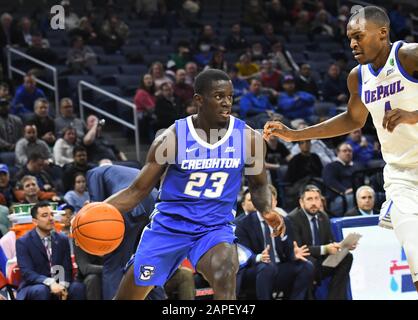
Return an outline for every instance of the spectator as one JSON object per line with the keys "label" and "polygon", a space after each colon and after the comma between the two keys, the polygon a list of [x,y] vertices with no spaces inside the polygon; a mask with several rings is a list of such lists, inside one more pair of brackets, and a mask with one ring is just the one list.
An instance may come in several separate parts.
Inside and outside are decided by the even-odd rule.
{"label": "spectator", "polygon": [[243,79],[241,79],[238,75],[239,70],[236,66],[232,66],[229,70],[228,74],[231,79],[234,89],[234,103],[238,103],[240,101],[241,97],[247,93],[249,89],[249,85],[247,81]]}
{"label": "spectator", "polygon": [[241,29],[241,25],[238,23],[234,23],[231,27],[231,32],[226,39],[224,43],[225,47],[228,51],[237,52],[243,51],[250,46],[244,34],[242,33]]}
{"label": "spectator", "polygon": [[[65,234],[66,236],[71,237],[71,221],[73,217],[75,212],[74,207],[65,202],[64,203],[58,206],[57,210],[65,212],[61,214],[61,219],[60,223],[64,225],[61,231],[61,232]],[[71,254],[72,256],[74,253],[73,239],[69,239],[70,248]]]}
{"label": "spectator", "polygon": [[279,41],[279,39],[274,33],[274,29],[272,24],[270,23],[265,23],[263,27],[263,47],[265,51],[271,51],[272,46]]}
{"label": "spectator", "polygon": [[48,165],[47,159],[41,154],[37,152],[33,152],[29,154],[27,162],[16,174],[16,180],[20,179],[25,175],[32,175],[36,177],[39,185],[42,190],[47,191],[54,189],[54,184],[52,179],[49,173],[45,169]]}
{"label": "spectator", "polygon": [[214,52],[211,59],[208,64],[204,67],[204,70],[209,68],[222,70],[226,72],[227,72],[228,68],[227,63],[224,58],[224,51],[222,50],[218,50]]}
{"label": "spectator", "polygon": [[[289,220],[285,218],[286,231],[278,237],[271,238],[272,229],[265,221],[259,212],[255,212],[247,215],[240,220],[236,222],[236,228],[235,233],[237,237],[238,243],[248,248],[254,253],[250,259],[249,264],[238,272],[237,277],[237,292],[246,287],[254,290],[249,284],[255,282],[255,288],[257,299],[262,300],[271,300],[273,291],[283,291],[285,299],[298,300],[304,300],[308,289],[313,280],[314,267],[311,262],[304,258],[310,254],[305,246],[298,247],[294,244],[293,231]],[[276,203],[272,194],[272,207],[275,207]]]}
{"label": "spectator", "polygon": [[261,33],[262,31],[262,26],[268,19],[266,12],[265,12],[260,3],[260,1],[256,0],[250,0],[249,4],[246,5],[243,20],[245,24],[253,28],[257,33]]}
{"label": "spectator", "polygon": [[90,197],[86,187],[86,178],[84,173],[76,173],[73,187],[74,189],[67,192],[64,197],[65,201],[74,208],[75,213],[77,213],[86,203],[90,201]]}
{"label": "spectator", "polygon": [[289,162],[288,168],[285,180],[289,182],[293,185],[299,185],[302,180],[308,182],[309,179],[313,177],[321,177],[322,171],[322,164],[319,156],[314,153],[311,153],[311,140],[306,140],[302,141],[297,141],[300,149],[300,153],[295,155]]}
{"label": "spectator", "polygon": [[346,104],[348,100],[348,91],[346,83],[346,80],[341,77],[341,72],[339,66],[335,64],[331,64],[328,69],[328,73],[323,83],[323,96],[325,101],[332,102],[338,105]]}
{"label": "spectator", "polygon": [[155,107],[155,99],[156,101],[155,92],[155,87],[152,76],[148,73],[143,75],[138,89],[135,96],[134,101],[138,112],[152,113]]}
{"label": "spectator", "polygon": [[129,33],[129,28],[126,23],[120,20],[116,15],[112,14],[109,18],[104,21],[102,28],[103,41],[105,49],[108,53],[114,53],[120,50],[125,43],[128,37]]}
{"label": "spectator", "polygon": [[297,119],[299,118],[311,123],[315,123],[315,117],[313,114],[313,109],[315,101],[315,97],[307,92],[301,91],[296,91],[294,77],[291,75],[285,75],[283,85],[284,92],[280,92],[278,98],[277,107],[277,111],[285,117],[286,119],[291,120]]}
{"label": "spectator", "polygon": [[273,63],[277,69],[281,70],[284,73],[289,73],[293,72],[293,69],[297,69],[294,66],[295,64],[290,52],[284,49],[283,44],[280,42],[276,42],[272,47],[272,51],[269,55],[269,58],[272,59]]}
{"label": "spectator", "polygon": [[57,64],[58,60],[58,56],[57,55],[54,51],[50,49],[48,43],[46,42],[48,41],[43,39],[41,33],[36,33],[32,34],[32,42],[28,49],[26,51],[27,54],[39,60],[46,62],[50,64]]}
{"label": "spectator", "polygon": [[0,100],[0,151],[1,155],[0,157],[5,156],[6,153],[10,155],[7,157],[13,159],[12,163],[14,163],[14,158],[15,146],[18,141],[22,136],[23,129],[23,125],[21,119],[16,116],[9,113],[10,107],[10,101],[4,98]]}
{"label": "spectator", "polygon": [[65,17],[65,30],[70,31],[74,30],[75,29],[79,26],[80,20],[77,14],[73,12],[73,11],[70,5],[70,1],[68,0],[63,0],[60,4],[64,7]]}
{"label": "spectator", "polygon": [[146,143],[152,140],[153,130],[153,124],[155,120],[155,106],[156,100],[155,91],[155,87],[152,76],[149,74],[144,74],[141,80],[138,90],[137,90],[134,98],[134,102],[139,113],[138,117],[139,123],[140,137],[144,139]]}
{"label": "spectator", "polygon": [[16,201],[13,191],[13,184],[10,180],[10,176],[8,166],[5,164],[0,164],[0,205],[7,206],[5,207],[10,207],[12,203]]}
{"label": "spectator", "polygon": [[194,88],[186,83],[186,73],[184,69],[177,69],[176,74],[176,81],[173,87],[174,95],[178,97],[182,104],[184,104],[188,101],[192,99],[194,94]]}
{"label": "spectator", "polygon": [[182,8],[183,18],[185,22],[188,27],[194,27],[198,25],[199,25],[198,18],[200,11],[200,6],[199,1],[193,0],[184,0],[183,3]]}
{"label": "spectator", "polygon": [[241,206],[243,210],[243,216],[247,216],[248,215],[256,212],[256,209],[252,201],[251,200],[251,194],[249,188],[248,188],[242,193],[241,200]]}
{"label": "spectator", "polygon": [[344,213],[343,199],[341,196],[345,197],[347,204],[346,211],[353,209],[353,183],[352,178],[355,171],[360,169],[361,166],[354,164],[352,160],[353,157],[352,148],[348,143],[341,143],[337,149],[337,160],[324,167],[322,176],[325,184],[328,187],[327,192],[327,197],[329,204],[330,211],[337,216],[342,216]]}
{"label": "spectator", "polygon": [[81,18],[80,21],[78,28],[74,29],[70,32],[70,36],[74,37],[75,36],[81,36],[86,44],[91,45],[99,45],[100,41],[98,36],[97,27],[95,21],[96,17],[94,12],[90,12],[87,16]]}
{"label": "spectator", "polygon": [[56,141],[55,134],[55,124],[53,119],[49,115],[49,103],[47,99],[43,98],[39,98],[35,101],[34,108],[34,115],[27,122],[27,124],[34,125],[37,130],[38,136],[42,140],[46,142],[51,149]]}
{"label": "spectator", "polygon": [[20,183],[22,190],[15,190],[15,196],[19,203],[25,203],[30,204],[37,203],[43,200],[49,200],[57,202],[61,200],[56,194],[55,192],[49,191],[48,192],[40,190],[37,182],[37,178],[33,176],[29,175],[25,175],[20,179]]}
{"label": "spectator", "polygon": [[330,37],[334,37],[335,33],[335,25],[332,23],[331,18],[329,14],[326,10],[322,9],[321,8],[316,15],[315,19],[312,24],[312,33],[315,34],[327,35]]}
{"label": "spectator", "polygon": [[16,90],[15,95],[12,102],[12,113],[19,115],[25,113],[33,112],[34,108],[34,102],[39,98],[46,98],[45,94],[42,89],[37,88],[36,84],[36,80],[34,76],[27,74],[24,78],[23,84],[19,86]]}
{"label": "spectator", "polygon": [[52,159],[52,155],[46,142],[42,140],[37,138],[37,129],[35,125],[28,124],[24,126],[24,137],[19,140],[16,144],[15,154],[16,154],[16,163],[22,166],[28,163],[29,155],[35,152],[41,154],[44,159]]}
{"label": "spectator", "polygon": [[261,63],[266,57],[264,53],[264,49],[262,44],[263,43],[255,41],[247,51],[250,55],[252,59],[253,62],[259,66],[260,66]]}
{"label": "spectator", "polygon": [[195,62],[188,62],[185,67],[186,75],[186,83],[193,86],[194,85],[195,77],[197,76],[198,72],[198,68]]}
{"label": "spectator", "polygon": [[92,162],[97,162],[103,159],[109,159],[113,161],[121,160],[122,161],[126,161],[127,159],[124,153],[117,149],[115,145],[111,144],[102,134],[102,126],[103,125],[99,124],[99,119],[94,115],[90,115],[87,119],[87,128],[89,131],[86,135],[83,141],[87,151],[88,159]]}
{"label": "spectator", "polygon": [[76,173],[82,173],[86,174],[88,170],[89,170],[95,167],[87,162],[87,152],[85,147],[76,145],[73,150],[73,157],[74,161],[63,166],[63,181],[64,191],[66,192],[72,189],[74,184],[75,178]]}
{"label": "spectator", "polygon": [[259,66],[255,63],[252,62],[252,60],[251,55],[247,53],[240,56],[239,62],[235,65],[238,69],[238,74],[240,78],[249,80],[257,75],[259,71]]}
{"label": "spectator", "polygon": [[28,47],[32,45],[32,37],[33,31],[32,24],[31,20],[27,17],[22,17],[20,21],[19,26],[17,32],[18,45],[21,47]]}
{"label": "spectator", "polygon": [[156,121],[155,130],[163,129],[167,128],[174,123],[175,120],[179,119],[184,112],[184,107],[179,98],[174,94],[171,82],[161,84],[161,95],[157,97],[155,111],[156,117]]}
{"label": "spectator", "polygon": [[184,69],[188,61],[192,60],[190,53],[190,45],[188,41],[179,41],[178,45],[177,46],[177,53],[173,54],[170,55],[170,60],[174,61],[176,69]]}
{"label": "spectator", "polygon": [[102,300],[102,281],[103,261],[103,257],[99,256],[92,255],[82,250],[78,245],[74,247],[75,258],[78,268],[78,278],[84,283],[86,290],[86,300]]}
{"label": "spectator", "polygon": [[[328,147],[322,140],[318,140],[314,139],[316,140],[311,140],[311,152],[319,156],[320,159],[322,163],[323,168],[324,167],[328,164],[336,160],[335,152]],[[298,143],[294,144],[291,150],[291,155],[295,155],[301,152],[300,147]],[[308,126],[307,125],[303,120],[303,122],[302,122],[294,128],[296,129],[302,129]]]}
{"label": "spectator", "polygon": [[[31,209],[31,214],[36,227],[16,242],[17,261],[22,275],[22,282],[19,286],[17,295],[17,299],[22,300],[49,300],[54,299],[67,300],[81,300],[85,299],[85,287],[80,283],[72,281],[72,266],[70,253],[70,249],[67,236],[59,233],[51,233],[54,227],[54,215],[50,207],[48,202],[40,202]],[[58,284],[51,273],[53,265],[59,265],[64,271],[64,281]]]}
{"label": "spectator", "polygon": [[303,11],[300,11],[295,22],[294,21],[293,28],[294,32],[298,33],[299,34],[304,34],[311,35],[312,28],[312,24],[311,17],[309,11],[305,10],[301,10]]}
{"label": "spectator", "polygon": [[73,150],[76,144],[77,138],[76,134],[76,130],[72,127],[67,127],[63,129],[62,137],[57,140],[53,148],[53,153],[55,164],[61,167],[68,163],[73,162]]}
{"label": "spectator", "polygon": [[66,63],[72,73],[77,74],[82,74],[91,73],[91,67],[97,64],[97,59],[96,55],[92,49],[88,46],[84,45],[84,39],[80,36],[75,36],[71,42],[71,48],[67,54],[67,59]]}
{"label": "spectator", "polygon": [[153,16],[158,13],[159,8],[158,7],[159,1],[155,0],[137,0],[134,2],[134,6],[136,14],[140,17],[147,19],[151,18]]}
{"label": "spectator", "polygon": [[70,126],[75,128],[77,133],[77,137],[80,142],[85,135],[86,131],[86,127],[85,122],[75,116],[73,102],[70,98],[62,98],[60,102],[60,115],[55,118],[55,136],[59,136],[63,129]]}
{"label": "spectator", "polygon": [[250,85],[249,92],[242,97],[240,101],[240,115],[241,119],[245,119],[256,116],[260,114],[266,114],[266,112],[272,111],[272,106],[267,95],[261,93],[261,84],[260,80],[256,79],[251,79]]}
{"label": "spectator", "polygon": [[375,191],[370,186],[364,185],[357,189],[356,194],[356,199],[357,207],[350,210],[346,212],[344,216],[368,216],[376,214],[380,214],[374,210],[375,202]]}
{"label": "spectator", "polygon": [[368,141],[368,140],[362,133],[362,129],[357,129],[351,132],[350,132],[346,140],[346,142],[352,147],[353,153],[353,162],[360,164],[365,167],[366,167],[369,161],[375,158],[375,149],[373,143]]}
{"label": "spectator", "polygon": [[0,82],[0,100],[4,99],[9,100],[11,100],[12,97],[10,95],[10,89],[9,85],[5,82]]}
{"label": "spectator", "polygon": [[197,108],[196,104],[195,104],[193,99],[191,99],[184,104],[185,108],[184,107],[185,111],[184,116],[186,117],[192,115],[197,114],[198,109]]}
{"label": "spectator", "polygon": [[318,86],[316,81],[313,77],[311,73],[311,66],[307,63],[303,63],[301,66],[295,82],[297,91],[304,91],[314,95],[317,99],[319,96]]}
{"label": "spectator", "polygon": [[165,74],[164,67],[162,63],[158,61],[156,61],[151,65],[149,74],[150,73],[153,79],[156,91],[156,94],[158,94],[161,86],[163,83],[168,82],[172,83],[172,80]]}
{"label": "spectator", "polygon": [[[13,16],[7,12],[1,13],[0,22],[0,48],[4,48],[8,45],[17,45],[18,41],[13,23]],[[6,56],[4,50],[0,50],[0,62],[2,66],[3,75],[6,76],[7,74],[7,61]]]}
{"label": "spectator", "polygon": [[19,42],[17,37],[17,33],[15,29],[15,25],[13,23],[13,16],[7,12],[3,12],[0,18],[0,47],[4,48],[8,45],[17,45]]}
{"label": "spectator", "polygon": [[[301,193],[299,203],[301,205],[289,214],[294,232],[294,237],[298,246],[307,246],[310,254],[307,258],[313,263],[315,270],[315,280],[318,284],[328,276],[332,277],[328,287],[328,300],[347,300],[347,286],[353,258],[352,254],[348,253],[346,257],[334,268],[326,267],[322,266],[322,262],[330,255],[336,255],[341,247],[340,243],[336,243],[332,234],[330,221],[327,215],[319,210],[321,203],[321,191],[315,186],[311,185],[307,185]],[[349,249],[355,249],[355,246]]]}
{"label": "spectator", "polygon": [[289,24],[289,15],[287,10],[280,0],[272,0],[269,5],[267,9],[268,16],[269,20],[273,25],[275,33],[276,32],[283,32],[285,27]]}
{"label": "spectator", "polygon": [[207,25],[204,25],[199,36],[197,40],[196,50],[202,52],[206,53],[210,51],[212,47],[213,48],[217,48],[219,44],[212,26],[209,24],[205,24]]}
{"label": "spectator", "polygon": [[282,76],[281,72],[275,68],[274,68],[272,60],[268,59],[269,60],[263,60],[260,75],[260,79],[263,86],[264,87],[270,88],[276,91],[279,91],[281,86]]}

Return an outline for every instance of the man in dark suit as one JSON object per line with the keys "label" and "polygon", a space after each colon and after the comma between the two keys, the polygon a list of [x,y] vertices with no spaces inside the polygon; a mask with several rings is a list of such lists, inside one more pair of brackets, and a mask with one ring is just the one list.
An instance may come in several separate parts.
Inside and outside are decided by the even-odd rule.
{"label": "man in dark suit", "polygon": [[368,216],[376,214],[380,214],[374,210],[375,202],[375,191],[370,186],[364,185],[357,189],[356,194],[357,207],[354,208],[345,213],[345,216]]}
{"label": "man in dark suit", "polygon": [[70,248],[68,238],[64,234],[51,232],[54,228],[54,218],[52,210],[47,201],[41,201],[34,206],[31,210],[31,214],[36,227],[16,242],[16,248],[17,262],[21,271],[22,277],[22,281],[18,289],[17,299],[22,300],[44,300],[59,299],[80,300],[85,299],[85,289],[83,284],[72,280],[72,266],[70,252]]}
{"label": "man in dark suit", "polygon": [[[123,214],[125,225],[125,233],[123,241],[117,249],[111,253],[104,256],[102,276],[102,281],[103,299],[108,300],[112,299],[115,295],[123,275],[123,271],[126,264],[135,250],[141,233],[143,229],[149,221],[149,215],[152,213],[157,195],[157,191],[155,188],[147,198],[131,211]],[[138,169],[122,166],[109,164],[97,167],[92,169],[87,172],[87,184],[92,202],[101,201],[127,187],[128,187],[139,173]]]}
{"label": "man in dark suit", "polygon": [[350,252],[335,268],[326,267],[322,266],[322,263],[328,255],[338,253],[341,244],[335,242],[331,229],[330,221],[327,215],[319,210],[321,203],[321,191],[315,185],[307,185],[301,193],[299,201],[300,207],[292,211],[289,215],[294,231],[295,240],[299,246],[307,245],[309,249],[310,255],[308,258],[315,265],[315,279],[317,283],[329,276],[332,276],[328,288],[328,299],[333,300],[342,300],[347,299],[347,284],[352,263],[353,258]]}
{"label": "man in dark suit", "polygon": [[[241,219],[235,221],[236,225],[235,233],[238,239],[238,243],[250,249],[254,253],[248,261],[248,265],[239,271],[237,277],[237,292],[239,293],[242,283],[242,288],[248,287],[253,290],[255,284],[257,300],[271,300],[273,291],[283,291],[285,298],[296,300],[303,300],[309,287],[313,280],[314,268],[311,262],[304,257],[308,255],[306,246],[299,248],[293,240],[293,231],[289,220],[285,218],[286,231],[279,237],[271,238],[272,230],[266,223],[259,212],[253,212],[246,215]],[[272,195],[272,206],[274,209],[277,205],[277,199]],[[270,184],[270,189],[275,189]]]}

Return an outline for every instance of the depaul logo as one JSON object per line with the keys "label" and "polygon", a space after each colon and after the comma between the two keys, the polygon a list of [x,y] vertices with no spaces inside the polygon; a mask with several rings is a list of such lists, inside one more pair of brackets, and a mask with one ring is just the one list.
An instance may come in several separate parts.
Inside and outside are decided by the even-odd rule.
{"label": "depaul logo", "polygon": [[400,291],[401,293],[414,291],[416,290],[414,285],[412,279],[404,250],[402,247],[401,254],[401,259],[398,264],[398,260],[391,260],[391,265],[389,269],[391,277],[390,286],[391,290],[394,292]]}

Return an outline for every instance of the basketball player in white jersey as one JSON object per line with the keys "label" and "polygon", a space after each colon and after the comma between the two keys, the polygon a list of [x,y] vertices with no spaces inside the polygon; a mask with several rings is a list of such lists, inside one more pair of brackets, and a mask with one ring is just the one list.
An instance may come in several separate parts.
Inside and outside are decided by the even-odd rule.
{"label": "basketball player in white jersey", "polygon": [[371,113],[381,146],[382,155],[386,163],[384,171],[386,200],[382,207],[379,225],[390,228],[393,223],[394,231],[405,251],[413,280],[418,292],[418,43],[407,44],[399,41],[391,44],[389,37],[389,18],[383,9],[373,6],[367,6],[356,11],[350,18],[347,28],[347,34],[355,59],[360,63],[348,75],[347,83],[350,94],[347,111],[319,124],[299,130],[293,130],[276,121],[266,123],[263,137],[276,136],[286,141],[295,141],[328,138],[345,134],[364,126],[369,112]]}

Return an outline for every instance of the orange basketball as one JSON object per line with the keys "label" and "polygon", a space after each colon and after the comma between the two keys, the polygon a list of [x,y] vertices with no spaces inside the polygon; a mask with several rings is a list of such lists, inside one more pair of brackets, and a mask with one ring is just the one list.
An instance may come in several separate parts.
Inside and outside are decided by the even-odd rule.
{"label": "orange basketball", "polygon": [[125,230],[124,221],[121,213],[113,206],[107,203],[99,202],[94,202],[85,206],[80,210],[72,221],[72,233],[74,240],[75,238],[76,245],[80,246],[83,250],[91,254],[101,256],[109,253],[113,251],[119,246],[123,239]]}

